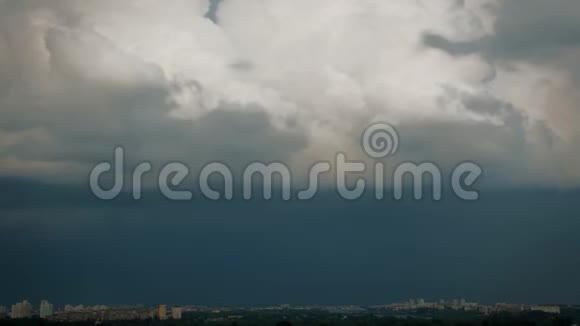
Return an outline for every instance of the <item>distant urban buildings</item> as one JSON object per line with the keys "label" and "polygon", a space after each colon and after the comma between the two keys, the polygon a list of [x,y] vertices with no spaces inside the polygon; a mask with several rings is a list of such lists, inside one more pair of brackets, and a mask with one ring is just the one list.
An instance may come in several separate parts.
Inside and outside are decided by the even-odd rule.
{"label": "distant urban buildings", "polygon": [[167,305],[161,303],[158,307],[157,316],[159,320],[166,320],[170,318],[173,319],[181,319],[182,317],[182,308],[178,307],[172,307],[170,311],[168,309]]}
{"label": "distant urban buildings", "polygon": [[171,309],[171,313],[172,319],[174,319],[178,320],[182,318],[182,308],[178,307],[174,307]]}
{"label": "distant urban buildings", "polygon": [[54,314],[47,318],[49,321],[62,322],[109,321],[132,320],[144,320],[157,319],[161,320],[178,319],[182,319],[182,307],[171,307],[171,310],[166,304],[162,304],[155,307],[145,307],[141,305],[131,306],[118,306],[114,307],[104,306],[86,306],[80,305],[76,306],[70,305],[66,305],[62,311],[54,311]]}
{"label": "distant urban buildings", "polygon": [[134,320],[146,320],[155,318],[157,314],[157,309],[151,308],[147,308],[140,306],[116,307],[108,307],[101,309],[102,306],[95,306],[91,307],[86,307],[82,310],[70,309],[66,312],[58,312],[49,318],[50,321],[63,322],[107,321]]}
{"label": "distant urban buildings", "polygon": [[52,304],[46,300],[42,300],[40,306],[39,314],[40,318],[44,319],[54,314],[54,308],[53,304]]}
{"label": "distant urban buildings", "polygon": [[532,306],[517,304],[498,303],[494,305],[485,305],[475,302],[469,302],[464,299],[453,299],[449,301],[443,300],[435,302],[427,302],[422,299],[410,299],[408,302],[391,304],[382,306],[376,306],[372,308],[396,312],[399,311],[404,312],[415,311],[420,309],[441,310],[455,310],[467,312],[474,312],[486,315],[494,313],[506,312],[511,313],[519,313],[529,311],[540,311],[545,313],[560,314],[560,306]]}
{"label": "distant urban buildings", "polygon": [[[466,312],[470,314],[487,315],[506,312],[516,314],[530,312],[541,312],[549,314],[561,314],[561,306],[541,305],[531,305],[500,303],[493,305],[487,305],[474,302],[469,302],[464,299],[441,300],[430,302],[423,299],[411,299],[407,302],[368,307],[354,305],[332,306],[296,306],[286,305],[262,307],[246,307],[242,308],[224,307],[186,306],[182,307],[163,304],[151,307],[141,305],[108,307],[101,305],[92,306],[76,305],[66,305],[58,310],[47,300],[42,300],[38,309],[34,309],[31,303],[26,300],[12,305],[10,311],[5,307],[0,305],[0,319],[9,317],[15,319],[39,318],[54,322],[78,322],[93,321],[97,322],[131,320],[149,320],[156,319],[164,321],[169,319],[180,320],[183,313],[191,313],[202,312],[212,314],[230,314],[227,318],[234,319],[239,317],[243,311],[254,312],[275,312],[282,313],[288,310],[297,311],[321,311],[348,316],[353,315],[362,315],[371,312],[386,315],[400,315],[411,316],[415,314],[423,315],[443,311],[453,311]],[[218,320],[224,316],[217,316]]]}
{"label": "distant urban buildings", "polygon": [[167,306],[164,304],[160,304],[158,310],[158,316],[159,320],[166,320],[167,318]]}
{"label": "distant urban buildings", "polygon": [[72,305],[68,304],[64,306],[64,312],[74,312],[95,311],[99,311],[108,309],[110,307],[103,305],[88,306],[80,305],[74,306]]}
{"label": "distant urban buildings", "polygon": [[24,300],[24,301],[12,305],[11,310],[11,318],[14,319],[18,319],[31,318],[32,316],[32,306],[28,301]]}
{"label": "distant urban buildings", "polygon": [[546,313],[559,314],[561,313],[560,308],[561,307],[555,306],[533,306],[529,309],[531,309],[531,311],[538,311]]}

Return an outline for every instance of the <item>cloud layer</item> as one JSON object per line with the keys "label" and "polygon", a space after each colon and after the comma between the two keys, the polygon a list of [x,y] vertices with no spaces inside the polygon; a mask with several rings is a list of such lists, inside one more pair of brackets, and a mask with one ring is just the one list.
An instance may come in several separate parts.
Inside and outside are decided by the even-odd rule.
{"label": "cloud layer", "polygon": [[506,184],[576,186],[580,180],[580,130],[577,126],[580,71],[579,50],[580,7],[574,0],[558,0],[558,5],[539,0],[448,0],[414,1],[286,0],[162,1],[0,0],[0,171],[6,175],[81,180],[93,163],[110,158],[116,144],[124,145],[133,160],[184,161],[194,166],[217,159],[240,165],[257,160],[283,160],[301,169],[340,150],[361,158],[358,142],[364,126],[374,121],[388,121],[399,127],[403,136],[399,160],[431,160],[447,167],[464,160],[474,160],[485,166],[491,179]]}

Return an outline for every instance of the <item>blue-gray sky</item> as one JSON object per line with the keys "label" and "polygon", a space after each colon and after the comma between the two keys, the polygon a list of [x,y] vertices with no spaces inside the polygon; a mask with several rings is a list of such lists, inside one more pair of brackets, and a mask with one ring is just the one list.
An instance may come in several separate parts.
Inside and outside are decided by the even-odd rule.
{"label": "blue-gray sky", "polygon": [[370,199],[347,202],[325,192],[316,201],[287,203],[256,201],[231,203],[199,201],[176,204],[149,193],[145,202],[132,202],[128,194],[113,202],[105,203],[95,200],[81,188],[43,185],[15,180],[1,180],[10,188],[2,187],[0,231],[0,247],[2,251],[2,289],[0,303],[8,304],[18,299],[38,300],[46,298],[59,304],[73,303],[98,304],[158,303],[228,305],[275,304],[381,304],[412,298],[439,299],[463,298],[488,303],[502,302],[535,303],[580,303],[579,248],[578,192],[527,190],[489,192],[477,203],[459,202],[448,194],[443,202],[381,201]]}

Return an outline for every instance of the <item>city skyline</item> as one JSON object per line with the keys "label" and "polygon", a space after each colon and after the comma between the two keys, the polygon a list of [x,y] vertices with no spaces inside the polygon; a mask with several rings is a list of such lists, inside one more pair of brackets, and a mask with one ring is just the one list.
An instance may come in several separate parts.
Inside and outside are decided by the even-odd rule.
{"label": "city skyline", "polygon": [[500,311],[541,311],[547,313],[560,313],[559,307],[572,305],[528,305],[502,302],[491,305],[468,301],[464,298],[447,300],[441,299],[433,301],[417,298],[402,302],[387,303],[379,305],[366,306],[352,305],[292,305],[288,304],[253,306],[227,306],[219,307],[188,305],[171,305],[163,304],[148,306],[139,304],[115,306],[99,305],[91,306],[67,304],[61,307],[56,307],[47,300],[42,300],[37,308],[27,300],[13,304],[9,313],[5,306],[0,306],[0,314],[7,314],[13,319],[31,318],[34,316],[44,319],[55,315],[73,313],[92,312],[114,310],[131,310],[149,308],[152,314],[149,318],[157,318],[161,320],[172,319],[181,319],[182,311],[217,311],[223,309],[263,309],[267,310],[278,309],[310,310],[314,309],[327,310],[350,310],[355,312],[361,309],[385,309],[395,311],[402,311],[427,308],[441,310],[447,309],[452,310],[474,311],[487,314]]}
{"label": "city skyline", "polygon": [[[231,305],[215,306],[199,304],[154,304],[146,305],[139,303],[117,305],[99,304],[94,305],[80,304],[73,304],[69,303],[60,305],[55,305],[48,300],[44,299],[39,302],[36,306],[28,300],[23,300],[12,305],[12,308],[24,306],[28,312],[36,312],[40,314],[44,307],[50,312],[68,312],[90,310],[102,310],[120,308],[147,307],[157,309],[159,315],[172,315],[171,309],[175,307],[196,307],[205,309],[226,308],[264,308],[273,307],[282,308],[324,307],[357,306],[371,308],[394,306],[398,305],[412,307],[430,306],[437,305],[453,307],[453,306],[466,307],[477,305],[487,306],[516,305],[529,307],[538,306],[580,306],[580,304],[568,303],[550,303],[522,304],[522,303],[498,301],[494,303],[483,303],[471,301],[464,298],[436,299],[412,298],[405,301],[397,302],[384,302],[380,304],[362,305],[354,303],[348,303],[335,305],[319,304],[290,304],[286,303],[253,305]],[[0,310],[0,313],[5,313],[9,310],[4,311]],[[0,308],[7,308],[3,304]]]}

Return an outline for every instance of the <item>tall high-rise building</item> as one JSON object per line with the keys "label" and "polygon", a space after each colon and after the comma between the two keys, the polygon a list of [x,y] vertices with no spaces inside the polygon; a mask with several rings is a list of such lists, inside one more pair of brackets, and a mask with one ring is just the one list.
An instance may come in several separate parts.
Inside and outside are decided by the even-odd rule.
{"label": "tall high-rise building", "polygon": [[171,310],[171,315],[172,319],[181,319],[182,317],[182,308],[178,307],[172,307]]}
{"label": "tall high-rise building", "polygon": [[5,306],[0,305],[0,315],[6,314],[8,311],[7,307]]}
{"label": "tall high-rise building", "polygon": [[26,300],[22,301],[22,302],[12,305],[11,310],[11,318],[16,319],[30,318],[32,315],[32,305]]}
{"label": "tall high-rise building", "polygon": [[54,308],[52,304],[46,300],[42,300],[40,306],[40,318],[46,318],[52,315],[53,313]]}
{"label": "tall high-rise building", "polygon": [[159,320],[166,320],[167,318],[167,306],[163,304],[160,304],[158,310],[158,316]]}

